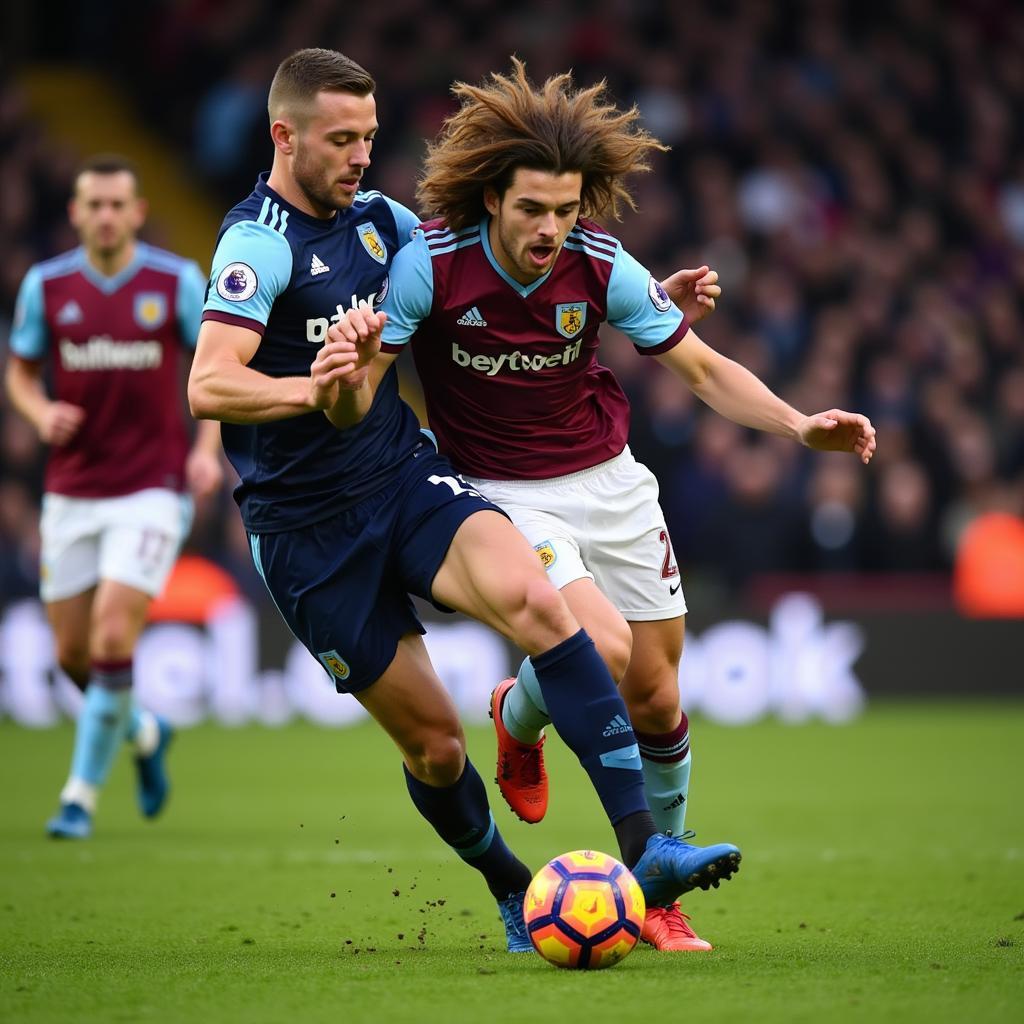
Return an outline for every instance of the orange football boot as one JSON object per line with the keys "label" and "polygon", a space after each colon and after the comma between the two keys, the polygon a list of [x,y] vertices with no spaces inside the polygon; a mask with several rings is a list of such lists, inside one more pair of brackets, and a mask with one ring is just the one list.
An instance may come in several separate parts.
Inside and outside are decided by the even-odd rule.
{"label": "orange football boot", "polygon": [[680,911],[680,904],[676,902],[667,907],[652,906],[647,908],[641,939],[659,950],[670,951],[709,951],[713,949],[711,944],[697,936],[689,924],[689,917]]}
{"label": "orange football boot", "polygon": [[498,745],[497,774],[496,782],[502,795],[513,812],[524,822],[537,823],[544,818],[548,805],[548,781],[543,758],[543,745],[546,737],[542,736],[538,743],[531,745],[520,742],[509,733],[502,720],[501,711],[504,698],[515,682],[515,678],[508,678],[499,684],[491,694],[490,715],[494,722]]}

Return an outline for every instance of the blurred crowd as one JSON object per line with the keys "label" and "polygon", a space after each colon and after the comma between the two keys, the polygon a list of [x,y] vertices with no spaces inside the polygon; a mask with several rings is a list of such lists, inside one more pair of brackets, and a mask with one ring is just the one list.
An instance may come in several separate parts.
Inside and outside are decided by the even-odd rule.
{"label": "blurred crowd", "polygon": [[[266,0],[183,0],[143,6],[86,3],[64,36],[39,34],[39,57],[95,63],[122,79],[147,123],[158,125],[227,208],[246,194],[271,155],[264,112],[267,84],[280,58],[303,45],[341,48],[377,76],[380,132],[368,183],[411,205],[423,145],[451,110],[451,80],[477,81],[520,55],[535,81],[570,68],[581,85],[604,79],[617,103],[639,105],[647,128],[672,147],[634,187],[639,212],[608,226],[657,275],[706,263],[719,271],[724,294],[716,314],[698,327],[703,340],[745,365],[806,413],[838,406],[868,413],[879,432],[879,453],[868,470],[850,457],[812,454],[787,441],[743,430],[701,407],[681,383],[609,330],[601,356],[619,375],[633,403],[632,448],[659,475],[666,514],[684,573],[740,590],[753,574],[780,571],[939,571],[949,568],[960,532],[982,511],[1024,512],[1024,103],[1024,8],[1011,2],[898,0],[885,7],[846,0],[666,4],[650,0],[522,1],[513,7],[488,0],[401,0],[355,9],[326,0],[281,7]],[[0,334],[6,330],[18,281],[31,262],[71,246],[63,207],[74,160],[31,124],[13,78],[0,88],[0,224],[6,255],[0,280]],[[3,468],[0,478],[0,587],[32,587],[40,450],[30,430],[0,404]],[[227,499],[202,518],[195,542],[221,561],[239,548]]]}

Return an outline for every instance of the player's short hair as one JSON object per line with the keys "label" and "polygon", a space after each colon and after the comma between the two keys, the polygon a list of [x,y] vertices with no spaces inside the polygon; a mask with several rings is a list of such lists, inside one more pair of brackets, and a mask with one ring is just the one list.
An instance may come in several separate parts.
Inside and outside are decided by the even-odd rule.
{"label": "player's short hair", "polygon": [[604,80],[588,88],[575,88],[570,72],[553,76],[538,90],[528,80],[524,63],[515,57],[510,75],[494,73],[481,87],[458,82],[451,88],[461,108],[446,120],[438,138],[430,145],[416,195],[426,214],[444,218],[451,229],[458,230],[478,222],[485,212],[484,189],[490,187],[503,196],[519,167],[554,173],[581,172],[581,216],[620,218],[621,204],[636,207],[624,180],[631,173],[649,170],[647,152],[668,148],[636,124],[641,116],[636,106],[621,111],[608,99]]}
{"label": "player's short hair", "polygon": [[268,98],[268,112],[272,123],[286,113],[301,119],[305,111],[320,91],[349,93],[361,97],[372,94],[377,86],[373,77],[357,63],[338,51],[321,48],[307,48],[294,52],[280,64],[271,83]]}
{"label": "player's short hair", "polygon": [[87,173],[102,175],[110,175],[124,172],[130,174],[134,181],[136,194],[141,194],[141,178],[137,165],[127,157],[114,153],[99,153],[91,156],[80,164],[73,179],[73,191],[77,192],[78,184],[81,177]]}

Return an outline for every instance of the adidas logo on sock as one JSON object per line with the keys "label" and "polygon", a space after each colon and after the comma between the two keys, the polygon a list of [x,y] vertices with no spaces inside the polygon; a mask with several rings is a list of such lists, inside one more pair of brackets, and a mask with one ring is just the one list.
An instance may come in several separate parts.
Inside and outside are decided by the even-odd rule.
{"label": "adidas logo on sock", "polygon": [[663,810],[668,811],[684,805],[686,801],[686,798],[681,792],[672,802],[664,806]]}
{"label": "adidas logo on sock", "polygon": [[602,734],[605,738],[625,733],[632,732],[632,726],[620,715],[616,715],[608,724],[605,728]]}
{"label": "adidas logo on sock", "polygon": [[487,326],[487,322],[483,317],[478,308],[475,306],[466,311],[457,321],[457,325],[466,326],[483,327]]}
{"label": "adidas logo on sock", "polygon": [[314,253],[312,257],[310,268],[310,272],[313,277],[330,271],[330,267],[326,264]]}

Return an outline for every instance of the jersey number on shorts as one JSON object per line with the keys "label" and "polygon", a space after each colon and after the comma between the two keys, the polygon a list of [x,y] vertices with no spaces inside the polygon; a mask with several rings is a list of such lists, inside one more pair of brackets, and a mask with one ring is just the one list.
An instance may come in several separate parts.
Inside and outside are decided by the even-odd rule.
{"label": "jersey number on shorts", "polygon": [[138,558],[144,571],[148,573],[155,571],[163,559],[167,546],[172,542],[172,538],[158,530],[150,529],[143,529],[137,553]]}
{"label": "jersey number on shorts", "polygon": [[661,579],[671,579],[679,575],[679,570],[673,558],[670,539],[666,530],[662,530],[659,535],[659,539],[665,547],[665,553],[661,570]]}
{"label": "jersey number on shorts", "polygon": [[440,476],[435,474],[428,477],[429,482],[435,485],[447,485],[452,491],[454,496],[458,496],[463,494],[475,497],[482,497],[479,492],[467,486],[465,486],[463,482],[452,476]]}

